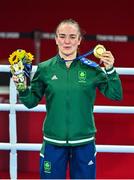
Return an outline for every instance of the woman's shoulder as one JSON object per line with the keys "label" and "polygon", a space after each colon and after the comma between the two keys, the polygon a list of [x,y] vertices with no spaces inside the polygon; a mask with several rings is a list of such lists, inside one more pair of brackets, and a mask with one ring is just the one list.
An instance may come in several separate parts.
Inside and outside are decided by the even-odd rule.
{"label": "woman's shoulder", "polygon": [[56,56],[53,57],[44,61],[40,62],[38,66],[41,68],[45,68],[46,66],[46,68],[53,65],[54,63],[55,65],[56,60]]}

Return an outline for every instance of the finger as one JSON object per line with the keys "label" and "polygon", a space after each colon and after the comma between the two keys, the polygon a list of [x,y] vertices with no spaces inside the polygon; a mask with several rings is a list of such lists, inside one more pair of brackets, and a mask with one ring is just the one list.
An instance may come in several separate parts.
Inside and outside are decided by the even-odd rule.
{"label": "finger", "polygon": [[102,64],[103,63],[101,59],[100,58],[99,64]]}
{"label": "finger", "polygon": [[103,63],[104,62],[114,63],[114,59],[112,58],[104,57],[100,59]]}
{"label": "finger", "polygon": [[18,77],[14,75],[13,74],[12,78],[15,83],[18,83],[19,81]]}
{"label": "finger", "polygon": [[108,57],[114,59],[114,58],[113,54],[109,51],[107,51],[103,53],[102,56],[103,57]]}

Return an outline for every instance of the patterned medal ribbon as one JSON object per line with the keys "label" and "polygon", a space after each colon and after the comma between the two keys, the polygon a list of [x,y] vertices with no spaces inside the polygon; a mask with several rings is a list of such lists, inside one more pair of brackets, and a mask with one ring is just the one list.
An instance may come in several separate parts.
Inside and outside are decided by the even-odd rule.
{"label": "patterned medal ribbon", "polygon": [[77,57],[75,58],[77,59],[69,60],[62,60],[65,62],[79,60],[84,64],[89,65],[87,66],[97,67],[100,65],[95,62],[91,60],[86,58],[88,56],[92,54],[94,54],[95,57],[99,59],[100,59],[102,54],[106,51],[105,47],[102,45],[99,44],[95,46],[96,47],[92,49],[86,53],[82,55],[80,55]]}
{"label": "patterned medal ribbon", "polygon": [[100,59],[102,54],[106,51],[105,47],[103,45],[97,44],[99,45],[95,46],[95,48],[91,50],[84,54],[77,57],[77,60],[79,60],[84,64],[85,64],[89,66],[96,67],[100,65],[98,64],[97,63],[86,58],[88,56],[92,54],[94,54],[95,57]]}

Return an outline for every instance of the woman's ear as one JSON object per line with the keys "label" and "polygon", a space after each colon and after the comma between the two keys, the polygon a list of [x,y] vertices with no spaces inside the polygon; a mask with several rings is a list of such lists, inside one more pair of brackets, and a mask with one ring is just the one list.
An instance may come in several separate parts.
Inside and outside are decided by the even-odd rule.
{"label": "woman's ear", "polygon": [[82,40],[82,37],[80,35],[79,37],[79,42],[78,44],[79,46]]}

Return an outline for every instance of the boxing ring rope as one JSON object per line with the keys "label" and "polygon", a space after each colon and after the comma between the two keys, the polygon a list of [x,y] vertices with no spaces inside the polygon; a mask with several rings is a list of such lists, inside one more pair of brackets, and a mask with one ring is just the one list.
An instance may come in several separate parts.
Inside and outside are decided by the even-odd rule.
{"label": "boxing ring rope", "polygon": [[[39,151],[41,148],[41,144],[25,143],[17,143],[17,137],[16,118],[16,111],[23,111],[42,112],[46,112],[46,106],[40,104],[36,107],[31,109],[26,108],[23,104],[16,104],[17,102],[17,93],[16,88],[11,78],[10,80],[10,84],[9,88],[10,92],[9,93],[9,100],[10,104],[5,104],[7,103],[0,104],[0,111],[9,111],[9,127],[10,139],[10,143],[6,143],[2,142],[0,144],[0,150],[10,150],[10,175],[11,179],[17,179],[17,151]],[[94,109],[94,113],[119,113],[134,114],[134,107],[132,106],[95,106]],[[128,153],[134,153],[134,146],[116,145],[96,145],[96,148],[97,152],[101,152]],[[134,75],[134,68],[115,68],[117,72],[121,75]],[[0,65],[0,72],[9,72],[9,65]],[[33,66],[33,74],[36,70],[37,66]]]}
{"label": "boxing ring rope", "polygon": [[[127,146],[123,145],[96,145],[96,148],[97,152],[101,152],[114,153],[134,153],[134,146],[126,145]],[[10,143],[0,143],[1,147],[0,151],[1,150],[11,150],[13,148],[20,151],[40,151],[41,147],[42,144],[28,143],[18,143],[13,145]]]}
{"label": "boxing ring rope", "polygon": [[[125,113],[129,114],[127,113],[132,114],[134,114],[134,107],[130,106],[101,106],[98,105],[94,106],[94,113],[104,113],[102,112],[109,113],[118,113],[127,114]],[[27,112],[25,111],[38,112],[46,112],[46,106],[44,105],[38,105],[37,107],[29,109],[22,104],[16,104],[15,106],[14,104],[14,109],[17,111],[23,111]],[[5,104],[0,104],[0,111],[10,111],[11,105],[9,104],[3,103]]]}
{"label": "boxing ring rope", "polygon": [[[134,75],[134,68],[127,68],[129,67],[119,68],[115,67],[116,71],[121,75]],[[0,72],[9,72],[9,66],[11,65],[0,65]],[[32,70],[32,72],[35,72],[37,68],[37,66],[35,65],[33,65]]]}

